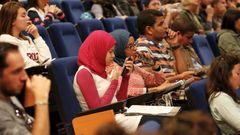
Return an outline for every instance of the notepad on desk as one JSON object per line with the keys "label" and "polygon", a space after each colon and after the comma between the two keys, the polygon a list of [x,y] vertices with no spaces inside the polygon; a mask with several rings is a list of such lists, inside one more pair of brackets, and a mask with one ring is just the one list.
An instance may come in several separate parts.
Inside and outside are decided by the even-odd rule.
{"label": "notepad on desk", "polygon": [[181,107],[165,106],[156,106],[140,105],[133,105],[124,113],[127,115],[150,115],[167,116],[172,116],[176,115],[179,111]]}

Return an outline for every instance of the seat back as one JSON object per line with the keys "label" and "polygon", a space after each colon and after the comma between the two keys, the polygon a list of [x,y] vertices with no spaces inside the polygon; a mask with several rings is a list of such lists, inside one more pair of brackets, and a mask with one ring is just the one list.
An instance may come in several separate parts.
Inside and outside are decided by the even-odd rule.
{"label": "seat back", "polygon": [[85,11],[90,11],[93,4],[92,0],[84,0],[82,4],[83,4]]}
{"label": "seat back", "polygon": [[81,108],[73,88],[73,80],[76,72],[78,68],[77,59],[77,57],[68,57],[66,58],[61,58],[57,59],[52,62],[52,69],[53,73],[54,81],[56,88],[54,89],[54,93],[56,97],[57,104],[60,114],[61,118],[64,123],[67,134],[71,135],[73,134],[72,121],[72,120],[80,114],[81,110]]}
{"label": "seat back", "polygon": [[133,36],[135,40],[139,37],[139,33],[137,29],[137,16],[130,16],[124,20],[126,21],[125,22],[129,31]]}
{"label": "seat back", "polygon": [[194,36],[193,39],[193,45],[192,43],[194,50],[195,50],[203,65],[207,65],[211,64],[212,61],[214,57],[213,53],[209,45],[207,40],[204,36],[200,35],[196,35],[198,36]]}
{"label": "seat back", "polygon": [[200,110],[205,112],[210,113],[210,112],[207,96],[206,97],[207,91],[207,79],[204,79],[193,83],[189,86],[189,90],[186,92],[187,98],[189,102],[189,103],[193,109],[195,109]]}
{"label": "seat back", "polygon": [[220,51],[218,47],[218,45],[217,34],[219,33],[215,32],[210,32],[212,33],[208,33],[206,38],[207,38],[208,41],[214,55],[216,57],[220,55]]}
{"label": "seat back", "polygon": [[73,125],[74,131],[76,135],[95,135],[97,130],[103,125],[111,122],[115,122],[115,118],[113,110],[106,110],[108,111],[99,112],[91,114],[78,117],[74,118],[72,124],[73,122]]}
{"label": "seat back", "polygon": [[82,20],[78,22],[76,27],[78,31],[78,33],[80,36],[83,42],[85,40],[90,33],[96,30],[105,30],[103,25],[101,21],[96,19],[85,19],[87,20]]}
{"label": "seat back", "polygon": [[67,21],[72,22],[74,24],[76,24],[80,19],[81,14],[85,11],[84,7],[80,1],[81,0],[62,0],[61,4],[63,11],[65,14]]}
{"label": "seat back", "polygon": [[44,40],[48,46],[50,50],[52,57],[53,58],[58,58],[58,56],[53,45],[49,35],[47,31],[43,26],[37,25],[37,26],[39,33]]}
{"label": "seat back", "polygon": [[106,31],[109,32],[111,32],[117,29],[123,29],[128,30],[124,20],[120,18],[104,18],[106,19],[102,19],[102,21]]}
{"label": "seat back", "polygon": [[47,4],[51,5],[55,5],[59,8],[62,9],[62,8],[61,4],[59,0],[52,0]]}
{"label": "seat back", "polygon": [[76,29],[72,23],[53,23],[48,29],[49,34],[51,38],[53,44],[58,56],[61,57],[77,56],[78,54],[78,50],[82,42],[80,38]]}
{"label": "seat back", "polygon": [[[193,109],[200,110],[210,115],[211,117],[211,112],[210,110],[208,101],[207,96],[207,79],[204,79],[193,83],[189,86],[189,90],[186,91],[186,95],[189,103]],[[219,129],[216,124],[217,130],[217,135],[221,135],[220,129]]]}

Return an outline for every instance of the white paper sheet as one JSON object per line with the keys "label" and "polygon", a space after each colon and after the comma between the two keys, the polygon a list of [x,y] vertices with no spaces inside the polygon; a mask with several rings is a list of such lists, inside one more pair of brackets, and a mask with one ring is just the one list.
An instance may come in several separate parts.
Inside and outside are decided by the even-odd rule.
{"label": "white paper sheet", "polygon": [[175,107],[165,106],[155,106],[139,105],[133,105],[127,110],[126,114],[130,115],[143,114],[158,115],[170,113]]}

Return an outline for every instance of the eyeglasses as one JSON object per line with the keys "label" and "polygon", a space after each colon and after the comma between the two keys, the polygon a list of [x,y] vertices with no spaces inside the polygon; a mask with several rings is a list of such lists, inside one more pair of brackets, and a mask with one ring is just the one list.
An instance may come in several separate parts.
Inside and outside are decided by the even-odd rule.
{"label": "eyeglasses", "polygon": [[135,48],[135,44],[133,43],[128,43],[126,47],[126,48],[133,49]]}
{"label": "eyeglasses", "polygon": [[19,118],[20,119],[22,119],[25,123],[26,128],[30,131],[32,130],[33,126],[34,120],[30,118],[28,114],[22,109],[17,106],[13,103],[11,101],[11,105],[12,104],[15,111],[15,116]]}

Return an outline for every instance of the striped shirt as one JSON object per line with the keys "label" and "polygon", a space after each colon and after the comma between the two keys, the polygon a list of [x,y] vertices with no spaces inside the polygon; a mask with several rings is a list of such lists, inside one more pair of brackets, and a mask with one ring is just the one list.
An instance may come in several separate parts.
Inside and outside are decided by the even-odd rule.
{"label": "striped shirt", "polygon": [[[146,36],[141,36],[136,40],[135,44],[137,47],[137,52],[144,53],[148,53],[154,61],[155,65],[157,64],[160,65],[160,71],[164,73],[175,73],[175,60],[173,55],[169,47],[167,47],[166,43],[162,42],[158,43],[155,41],[150,40],[145,37]],[[143,63],[147,63],[141,59],[137,59],[136,61],[137,65],[141,66],[142,67],[149,67],[149,65]]]}

